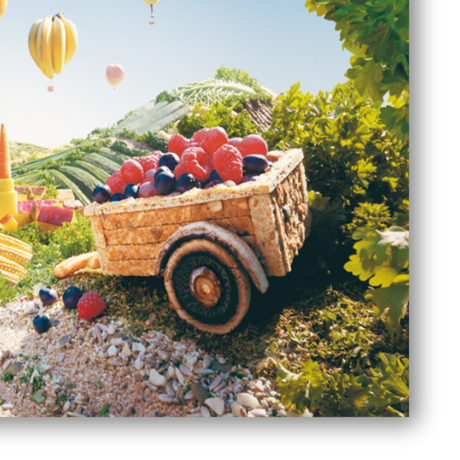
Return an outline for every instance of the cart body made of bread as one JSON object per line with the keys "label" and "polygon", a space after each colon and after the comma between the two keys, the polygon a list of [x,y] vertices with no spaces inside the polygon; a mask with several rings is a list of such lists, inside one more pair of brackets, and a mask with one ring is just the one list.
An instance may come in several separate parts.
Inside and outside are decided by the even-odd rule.
{"label": "cart body made of bread", "polygon": [[268,277],[282,277],[291,271],[292,263],[308,235],[310,225],[307,187],[302,150],[294,149],[284,153],[270,170],[254,181],[231,187],[224,184],[205,190],[194,189],[183,194],[124,200],[86,207],[85,213],[91,220],[96,247],[104,274],[120,276],[163,276],[167,292],[172,306],[182,318],[201,330],[218,334],[228,333],[240,323],[249,308],[251,293],[251,284],[263,294],[268,290]]}

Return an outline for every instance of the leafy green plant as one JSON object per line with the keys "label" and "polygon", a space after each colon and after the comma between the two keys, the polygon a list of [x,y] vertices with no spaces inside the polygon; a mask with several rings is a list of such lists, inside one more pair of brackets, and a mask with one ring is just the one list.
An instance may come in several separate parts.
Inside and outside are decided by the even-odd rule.
{"label": "leafy green plant", "polygon": [[309,260],[314,261],[316,266],[311,265],[312,272],[319,267],[325,270],[340,270],[351,252],[350,225],[363,203],[384,204],[390,212],[389,222],[393,222],[408,196],[409,176],[409,161],[402,152],[402,143],[389,133],[371,99],[360,95],[351,83],[337,85],[331,93],[320,92],[317,96],[301,93],[300,84],[296,84],[277,98],[273,112],[273,121],[269,130],[263,134],[271,149],[301,148],[304,153],[304,163],[310,192],[316,192],[321,195],[310,196],[310,205],[313,213],[312,232],[305,244],[307,253],[316,255]]}
{"label": "leafy green plant", "polygon": [[388,101],[391,105],[381,108],[382,117],[391,132],[405,144],[409,142],[409,0],[307,0],[305,6],[312,12],[336,23],[336,29],[340,31],[340,38],[343,42],[343,46],[353,54],[351,61],[352,66],[345,75],[352,80],[361,95],[369,95],[377,104],[382,105],[385,94],[390,93]]}
{"label": "leafy green plant", "polygon": [[378,317],[385,315],[388,329],[399,337],[401,332],[400,321],[406,314],[409,301],[409,232],[399,227],[392,227],[388,230],[383,232],[365,227],[356,230],[353,235],[354,240],[359,240],[354,246],[357,254],[350,256],[350,261],[343,267],[362,281],[368,281],[371,287],[364,296],[376,306],[375,312]]}
{"label": "leafy green plant", "polygon": [[348,374],[339,370],[329,373],[322,369],[319,364],[310,359],[305,362],[300,373],[296,374],[288,371],[280,363],[278,366],[277,379],[282,402],[286,408],[302,415],[307,411],[317,416],[330,417],[394,416],[403,417],[408,415],[409,387],[408,359],[388,354],[380,353],[380,366],[375,369],[371,369],[368,374],[354,375]]}
{"label": "leafy green plant", "polygon": [[14,376],[14,374],[9,370],[7,370],[0,379],[4,381],[4,382],[8,382],[13,380]]}
{"label": "leafy green plant", "polygon": [[195,132],[201,129],[219,126],[225,129],[229,137],[243,137],[257,132],[257,127],[253,122],[247,111],[243,111],[237,114],[233,113],[234,105],[223,103],[213,103],[209,109],[200,114],[201,104],[197,104],[187,117],[182,118],[177,125],[178,132],[187,138],[191,138]]}
{"label": "leafy green plant", "polygon": [[101,416],[99,417],[103,417],[109,412],[111,405],[109,403],[105,403],[99,414]]}

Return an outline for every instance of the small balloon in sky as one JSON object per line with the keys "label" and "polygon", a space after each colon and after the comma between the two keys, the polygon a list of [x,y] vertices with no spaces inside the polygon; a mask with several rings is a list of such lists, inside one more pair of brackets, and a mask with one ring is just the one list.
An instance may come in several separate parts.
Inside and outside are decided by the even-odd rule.
{"label": "small balloon in sky", "polygon": [[48,88],[47,88],[49,92],[54,92],[54,86],[48,86]]}
{"label": "small balloon in sky", "polygon": [[115,87],[121,84],[124,78],[125,73],[123,67],[120,65],[116,64],[112,64],[107,67],[106,72],[106,77],[109,84]]}
{"label": "small balloon in sky", "polygon": [[[160,0],[143,0],[144,3],[151,6],[151,16],[153,19],[154,15],[154,6],[158,4]],[[155,21],[149,21],[150,26],[155,24]]]}

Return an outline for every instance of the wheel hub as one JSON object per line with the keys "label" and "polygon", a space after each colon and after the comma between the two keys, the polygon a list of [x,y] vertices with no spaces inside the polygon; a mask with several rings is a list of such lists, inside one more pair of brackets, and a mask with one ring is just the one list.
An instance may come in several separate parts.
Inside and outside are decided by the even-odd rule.
{"label": "wheel hub", "polygon": [[203,304],[206,308],[211,308],[217,305],[221,297],[221,284],[216,274],[209,268],[205,266],[203,266],[196,269],[191,273],[189,283],[190,291],[194,298]]}

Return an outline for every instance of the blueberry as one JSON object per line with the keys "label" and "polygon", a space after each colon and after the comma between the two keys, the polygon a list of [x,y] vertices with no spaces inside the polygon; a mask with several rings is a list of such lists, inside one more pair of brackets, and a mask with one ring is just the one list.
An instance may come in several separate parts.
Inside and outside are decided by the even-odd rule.
{"label": "blueberry", "polygon": [[125,198],[138,198],[139,196],[139,186],[131,184],[130,184],[125,187],[124,192],[123,194]]}
{"label": "blueberry", "polygon": [[266,157],[262,155],[248,155],[243,158],[243,165],[245,173],[262,174],[270,166]]}
{"label": "blueberry", "polygon": [[116,193],[112,195],[110,199],[110,202],[116,202],[124,200],[125,198],[123,194],[124,193]]}
{"label": "blueberry", "polygon": [[164,166],[168,167],[171,171],[175,171],[174,170],[179,163],[180,159],[178,155],[174,153],[166,153],[160,157],[158,165],[160,166],[158,167]]}
{"label": "blueberry", "polygon": [[182,174],[177,181],[175,188],[176,191],[183,193],[193,189],[194,188],[201,188],[201,185],[199,180],[191,174]]}
{"label": "blueberry", "polygon": [[215,181],[220,181],[222,180],[220,176],[216,170],[214,169],[211,173],[209,177],[209,180],[210,182]]}
{"label": "blueberry", "polygon": [[78,303],[83,294],[81,290],[76,287],[72,286],[68,288],[67,288],[64,293],[62,297],[63,301],[64,304],[67,309],[73,309],[77,308]]}
{"label": "blueberry", "polygon": [[175,176],[171,171],[167,172],[168,171],[162,171],[156,176],[155,181],[155,188],[157,192],[161,195],[167,195],[171,193],[175,190],[176,182]]}
{"label": "blueberry", "polygon": [[172,171],[166,166],[162,166],[158,168],[153,177],[153,181],[155,184],[156,177],[160,174],[165,172],[169,173]]}
{"label": "blueberry", "polygon": [[41,334],[49,330],[51,326],[51,323],[48,317],[44,315],[38,315],[33,318],[33,324],[34,328],[37,333]]}
{"label": "blueberry", "polygon": [[94,201],[100,204],[107,202],[110,198],[111,194],[111,190],[109,186],[104,184],[102,184],[96,186],[92,194]]}
{"label": "blueberry", "polygon": [[43,304],[48,306],[51,305],[57,301],[58,297],[56,290],[49,286],[45,286],[40,289],[39,293],[39,297]]}

